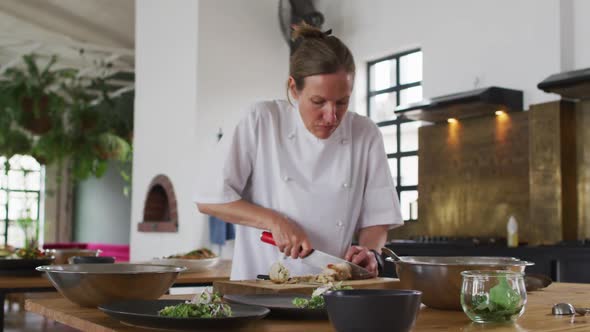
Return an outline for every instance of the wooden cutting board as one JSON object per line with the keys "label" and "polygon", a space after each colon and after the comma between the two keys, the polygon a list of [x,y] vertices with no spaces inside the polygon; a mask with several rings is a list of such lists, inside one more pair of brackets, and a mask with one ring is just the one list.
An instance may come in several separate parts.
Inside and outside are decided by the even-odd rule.
{"label": "wooden cutting board", "polygon": [[[275,284],[268,280],[246,280],[242,281],[215,281],[213,284],[214,290],[222,294],[238,294],[238,295],[253,294],[293,293],[300,294],[311,295],[314,290],[321,285],[317,284],[302,283],[296,284]],[[341,284],[349,286],[355,289],[396,289],[400,288],[399,279],[391,278],[373,278],[373,279],[345,281]]]}

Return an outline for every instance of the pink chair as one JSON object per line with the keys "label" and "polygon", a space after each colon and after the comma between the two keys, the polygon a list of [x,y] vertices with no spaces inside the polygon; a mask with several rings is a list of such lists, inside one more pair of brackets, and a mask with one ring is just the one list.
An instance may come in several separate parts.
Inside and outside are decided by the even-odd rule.
{"label": "pink chair", "polygon": [[58,243],[47,243],[43,245],[43,249],[87,249],[88,244],[86,243],[81,243],[71,242],[65,243],[62,242]]}
{"label": "pink chair", "polygon": [[43,245],[43,249],[86,249],[93,250],[100,249],[101,251],[100,256],[108,256],[115,257],[116,262],[129,262],[130,250],[129,245],[123,245],[100,243],[80,243],[73,242],[69,243],[47,243]]}

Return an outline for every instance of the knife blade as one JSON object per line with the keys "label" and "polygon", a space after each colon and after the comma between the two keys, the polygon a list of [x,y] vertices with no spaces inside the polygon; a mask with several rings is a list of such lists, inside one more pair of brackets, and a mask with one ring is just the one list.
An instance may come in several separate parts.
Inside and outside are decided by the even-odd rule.
{"label": "knife blade", "polygon": [[[312,252],[305,257],[301,258],[302,262],[310,266],[322,269],[323,270],[330,264],[345,264],[349,266],[351,270],[352,279],[358,280],[359,279],[366,279],[374,277],[369,271],[362,267],[346,260],[312,248]],[[262,242],[276,246],[272,233],[264,231],[261,235],[261,240]]]}

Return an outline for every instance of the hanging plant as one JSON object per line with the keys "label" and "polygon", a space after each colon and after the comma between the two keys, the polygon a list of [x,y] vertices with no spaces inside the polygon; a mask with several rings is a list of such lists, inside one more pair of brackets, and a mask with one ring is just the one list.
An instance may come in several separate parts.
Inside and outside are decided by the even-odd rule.
{"label": "hanging plant", "polygon": [[40,135],[48,132],[54,126],[54,121],[60,117],[64,110],[64,99],[52,90],[63,80],[75,76],[75,69],[64,69],[56,70],[52,69],[57,60],[57,56],[52,56],[44,68],[40,69],[37,63],[39,56],[32,54],[23,56],[24,67],[13,67],[6,70],[4,77],[7,83],[3,85],[3,104],[13,115],[13,119],[22,127],[35,135]]}
{"label": "hanging plant", "polygon": [[[24,154],[31,155],[40,163],[46,165],[57,164],[59,168],[64,167],[70,168],[75,179],[82,180],[92,176],[99,178],[106,172],[110,161],[119,161],[125,164],[131,164],[131,146],[129,138],[133,129],[133,94],[129,93],[117,98],[110,98],[109,91],[114,87],[109,87],[105,79],[93,79],[78,77],[78,71],[74,69],[52,69],[58,59],[54,55],[41,70],[37,63],[38,55],[25,55],[22,66],[8,69],[0,82],[0,155],[5,155],[8,159],[15,154]],[[95,103],[97,90],[100,94],[101,103]],[[130,179],[129,175],[121,173],[124,179]]]}

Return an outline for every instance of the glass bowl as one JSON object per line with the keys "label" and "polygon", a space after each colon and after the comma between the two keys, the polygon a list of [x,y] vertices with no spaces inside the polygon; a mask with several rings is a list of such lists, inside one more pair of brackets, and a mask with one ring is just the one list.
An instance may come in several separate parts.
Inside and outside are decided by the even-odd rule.
{"label": "glass bowl", "polygon": [[474,271],[462,271],[461,305],[463,310],[472,321],[479,323],[493,323],[514,321],[524,313],[527,297],[523,273],[517,272],[500,270],[494,271]]}

